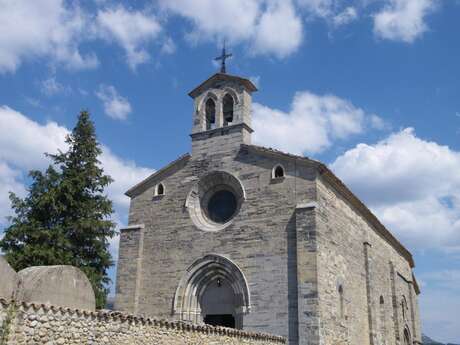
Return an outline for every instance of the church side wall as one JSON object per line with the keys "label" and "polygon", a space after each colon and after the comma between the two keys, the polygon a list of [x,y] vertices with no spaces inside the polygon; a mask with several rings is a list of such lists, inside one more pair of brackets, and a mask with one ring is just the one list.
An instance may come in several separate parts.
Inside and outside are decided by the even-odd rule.
{"label": "church side wall", "polygon": [[[417,318],[418,312],[412,317],[409,300],[417,300],[411,282],[412,273],[409,264],[387,241],[377,234],[365,219],[325,181],[320,176],[317,181],[318,195],[317,223],[318,233],[318,281],[321,327],[320,331],[322,341],[326,344],[398,345],[403,343],[403,327],[410,329],[411,334],[419,327],[417,321],[411,320]],[[403,317],[400,305],[403,295],[407,299],[409,311]],[[419,331],[416,330],[416,336],[419,341]],[[413,303],[413,309],[418,308]]]}
{"label": "church side wall", "polygon": [[[206,156],[190,160],[185,167],[162,179],[167,194],[160,198],[153,198],[153,187],[131,200],[130,224],[145,224],[143,246],[141,278],[139,283],[138,314],[154,316],[169,318],[173,315],[173,297],[180,280],[190,265],[196,260],[210,253],[222,255],[233,261],[242,271],[248,282],[251,298],[251,311],[242,318],[244,330],[261,331],[288,337],[291,344],[296,344],[298,334],[296,232],[295,208],[298,203],[316,200],[315,171],[313,167],[298,168],[293,160],[280,161],[238,150]],[[193,185],[200,177],[214,170],[224,170],[236,176],[245,187],[246,197],[239,213],[228,228],[215,232],[202,231],[193,224],[184,203]],[[286,171],[286,178],[272,182],[271,172],[276,163],[282,163]]]}
{"label": "church side wall", "polygon": [[1,345],[19,345],[26,344],[45,345],[49,344],[68,345],[87,344],[110,345],[148,345],[152,344],[161,345],[212,345],[216,344],[227,345],[272,345],[286,343],[284,338],[263,334],[243,332],[227,329],[204,326],[193,326],[182,323],[138,317],[130,315],[118,313],[91,312],[66,308],[20,303],[22,304],[12,304],[0,299],[0,323],[1,327],[0,340]]}

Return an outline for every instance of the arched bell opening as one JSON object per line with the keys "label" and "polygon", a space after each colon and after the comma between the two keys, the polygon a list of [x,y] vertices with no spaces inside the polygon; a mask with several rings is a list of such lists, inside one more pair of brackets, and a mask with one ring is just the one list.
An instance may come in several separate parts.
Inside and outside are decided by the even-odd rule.
{"label": "arched bell opening", "polygon": [[234,120],[234,100],[232,96],[228,93],[224,96],[223,101],[223,108],[224,126],[226,126],[231,125]]}
{"label": "arched bell opening", "polygon": [[210,98],[206,101],[205,106],[205,110],[206,130],[207,130],[215,128],[216,124],[216,105],[213,99],[211,98]]}
{"label": "arched bell opening", "polygon": [[176,318],[180,320],[196,323],[206,323],[211,325],[242,329],[244,315],[249,312],[250,308],[249,290],[245,277],[239,268],[232,262],[228,259],[218,255],[212,254],[204,257],[194,262],[189,268],[181,280],[175,294],[173,312]]}

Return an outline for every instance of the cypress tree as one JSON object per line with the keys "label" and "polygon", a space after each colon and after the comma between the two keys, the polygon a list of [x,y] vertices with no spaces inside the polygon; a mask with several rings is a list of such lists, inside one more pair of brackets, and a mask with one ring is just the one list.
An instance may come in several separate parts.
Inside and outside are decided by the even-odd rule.
{"label": "cypress tree", "polygon": [[21,199],[13,193],[9,194],[15,216],[10,218],[11,225],[6,229],[4,238],[0,241],[0,245],[13,268],[19,270],[29,266],[66,264],[78,267],[87,275],[95,291],[97,307],[102,308],[105,304],[108,291],[107,285],[110,281],[106,271],[113,264],[109,249],[109,239],[115,235],[115,225],[109,218],[113,212],[112,203],[103,192],[112,181],[109,175],[105,175],[98,158],[102,151],[96,137],[94,125],[87,111],[81,111],[76,126],[66,139],[69,150],[48,155],[54,163],[45,172],[31,171],[30,175],[33,181],[25,198]]}

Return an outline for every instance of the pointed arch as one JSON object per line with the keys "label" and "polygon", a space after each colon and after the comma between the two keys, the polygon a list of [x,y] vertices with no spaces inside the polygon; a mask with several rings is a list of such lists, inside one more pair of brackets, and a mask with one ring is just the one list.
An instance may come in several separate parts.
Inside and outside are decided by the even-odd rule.
{"label": "pointed arch", "polygon": [[284,167],[280,164],[278,164],[274,166],[272,170],[272,179],[281,179],[285,177],[285,171]]}
{"label": "pointed arch", "polygon": [[161,196],[165,195],[165,188],[163,184],[164,183],[160,183],[156,185],[155,188],[154,192],[154,196]]}
{"label": "pointed arch", "polygon": [[215,127],[216,119],[216,104],[215,102],[212,98],[208,98],[205,104],[205,111],[206,131]]}
{"label": "pointed arch", "polygon": [[407,318],[408,307],[407,302],[405,295],[402,295],[401,303],[402,315],[403,320],[405,321]]}
{"label": "pointed arch", "polygon": [[382,342],[383,345],[386,344],[386,322],[385,303],[384,298],[381,294],[379,301],[379,306],[380,326],[380,330]]}
{"label": "pointed arch", "polygon": [[344,319],[345,315],[344,306],[344,293],[343,286],[341,283],[338,287],[339,301],[339,314],[341,319]]}
{"label": "pointed arch", "polygon": [[410,345],[411,343],[411,338],[410,333],[407,326],[406,326],[404,330],[404,345]]}
{"label": "pointed arch", "polygon": [[234,262],[223,256],[215,254],[209,254],[197,260],[188,268],[180,281],[175,293],[173,304],[173,315],[180,320],[189,321],[196,323],[203,323],[203,317],[201,314],[201,300],[207,288],[216,281],[224,279],[233,292],[234,296],[236,323],[236,328],[242,328],[242,316],[250,312],[250,293],[247,281],[242,271]]}
{"label": "pointed arch", "polygon": [[233,97],[230,93],[226,93],[224,97],[223,98],[223,110],[224,126],[226,126],[230,124],[234,121],[234,104],[235,102]]}

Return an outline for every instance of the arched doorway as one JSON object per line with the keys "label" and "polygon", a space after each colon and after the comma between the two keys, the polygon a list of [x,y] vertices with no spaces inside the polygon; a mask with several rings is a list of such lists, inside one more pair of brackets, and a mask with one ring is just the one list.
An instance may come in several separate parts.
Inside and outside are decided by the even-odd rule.
{"label": "arched doorway", "polygon": [[174,299],[174,308],[173,313],[177,319],[197,323],[206,323],[211,325],[228,327],[242,329],[243,325],[243,316],[250,311],[250,298],[248,285],[244,276],[240,269],[231,260],[219,255],[211,254],[197,260],[189,267],[179,283]]}
{"label": "arched doorway", "polygon": [[200,301],[201,316],[202,316],[204,323],[215,326],[222,326],[232,328],[236,327],[235,317],[237,316],[236,297],[232,288],[227,281],[218,277],[207,286]]}

